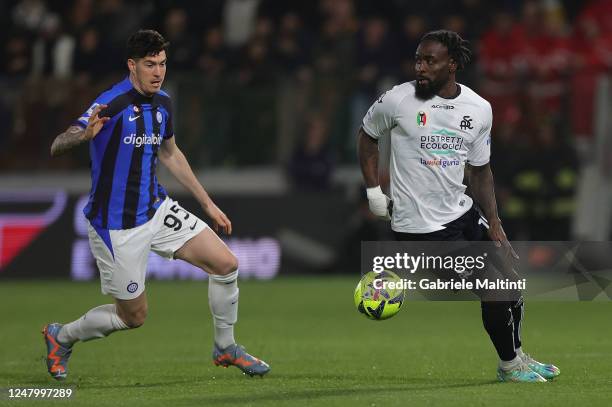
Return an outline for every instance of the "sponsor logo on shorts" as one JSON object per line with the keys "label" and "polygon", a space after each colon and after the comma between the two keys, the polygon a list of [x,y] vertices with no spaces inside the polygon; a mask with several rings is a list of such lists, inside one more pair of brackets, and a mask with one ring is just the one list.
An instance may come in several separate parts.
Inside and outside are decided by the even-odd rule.
{"label": "sponsor logo on shorts", "polygon": [[138,287],[138,283],[134,282],[132,282],[127,286],[127,290],[129,293],[133,293],[137,291]]}

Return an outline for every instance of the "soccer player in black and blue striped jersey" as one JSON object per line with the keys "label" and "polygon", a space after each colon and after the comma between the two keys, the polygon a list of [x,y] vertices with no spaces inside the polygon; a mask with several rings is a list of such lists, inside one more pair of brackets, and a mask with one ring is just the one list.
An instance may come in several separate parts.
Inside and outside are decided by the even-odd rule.
{"label": "soccer player in black and blue striped jersey", "polygon": [[250,355],[234,341],[233,327],[237,320],[238,296],[238,263],[235,256],[207,224],[172,200],[157,180],[155,171],[159,160],[197,200],[217,231],[232,234],[232,224],[226,215],[218,208],[198,181],[184,155],[175,143],[170,96],[161,89],[166,71],[166,51],[169,45],[157,31],[140,30],[128,39],[127,48],[128,77],[101,94],[81,117],[63,133],[56,137],[51,147],[51,156],[57,156],[84,142],[89,142],[92,186],[84,214],[89,221],[89,242],[100,272],[102,293],[114,296],[114,303],[93,308],[77,320],[66,324],[51,323],[42,328],[47,348],[47,367],[52,377],[61,381],[67,374],[67,364],[74,343],[104,337],[115,331],[136,328],[144,323],[147,313],[147,299],[145,291],[145,271],[150,250],[169,259],[182,259],[209,273],[209,303],[214,322],[215,333],[212,362],[221,366],[235,365],[248,375],[265,375],[270,369],[266,363]]}

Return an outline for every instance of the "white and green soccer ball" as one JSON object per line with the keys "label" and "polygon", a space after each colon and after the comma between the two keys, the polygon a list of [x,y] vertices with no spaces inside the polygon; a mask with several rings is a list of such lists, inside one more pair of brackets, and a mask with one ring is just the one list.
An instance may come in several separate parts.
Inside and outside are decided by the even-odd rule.
{"label": "white and green soccer ball", "polygon": [[404,300],[405,290],[400,288],[395,288],[389,289],[385,282],[395,282],[397,286],[401,286],[401,278],[391,271],[384,271],[378,274],[372,271],[363,275],[356,288],[354,294],[354,299],[355,305],[360,313],[364,314],[367,318],[375,320],[384,320],[390,318],[398,313]]}

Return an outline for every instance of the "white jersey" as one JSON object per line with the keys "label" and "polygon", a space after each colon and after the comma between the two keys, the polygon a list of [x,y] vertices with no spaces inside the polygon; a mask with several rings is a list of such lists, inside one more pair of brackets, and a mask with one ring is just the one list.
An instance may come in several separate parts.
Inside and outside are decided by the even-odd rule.
{"label": "white jersey", "polygon": [[390,164],[391,196],[393,207],[391,226],[394,231],[406,233],[428,233],[444,229],[443,225],[457,219],[471,208],[473,201],[464,193],[467,187],[463,184],[465,164],[480,166],[487,164],[490,158],[490,134],[492,123],[491,105],[467,86],[460,85],[460,92],[455,98],[447,99],[437,96],[427,100],[416,99],[414,81],[396,86],[382,95],[371,107],[363,120],[363,130],[375,140],[390,133],[391,151]]}

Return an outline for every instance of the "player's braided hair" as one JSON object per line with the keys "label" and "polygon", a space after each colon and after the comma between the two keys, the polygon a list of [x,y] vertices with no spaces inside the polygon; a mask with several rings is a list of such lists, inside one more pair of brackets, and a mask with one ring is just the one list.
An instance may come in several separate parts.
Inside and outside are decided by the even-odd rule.
{"label": "player's braided hair", "polygon": [[128,59],[135,59],[142,58],[146,56],[154,56],[167,49],[169,44],[160,33],[154,30],[145,30],[141,29],[129,37],[126,47],[126,55]]}
{"label": "player's braided hair", "polygon": [[461,70],[470,62],[472,54],[471,50],[468,48],[469,42],[461,38],[461,36],[455,32],[446,30],[438,30],[436,31],[432,31],[427,33],[422,37],[421,42],[428,40],[438,42],[446,46],[450,57],[456,62],[458,70]]}

